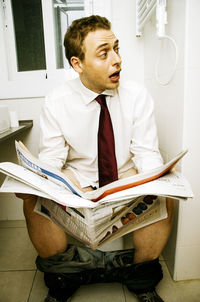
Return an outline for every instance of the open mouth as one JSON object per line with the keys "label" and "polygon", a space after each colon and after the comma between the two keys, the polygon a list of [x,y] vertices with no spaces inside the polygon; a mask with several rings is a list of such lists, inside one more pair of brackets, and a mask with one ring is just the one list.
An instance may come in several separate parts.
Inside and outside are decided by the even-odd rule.
{"label": "open mouth", "polygon": [[114,73],[109,76],[110,79],[114,82],[118,81],[120,77],[120,71],[118,71]]}

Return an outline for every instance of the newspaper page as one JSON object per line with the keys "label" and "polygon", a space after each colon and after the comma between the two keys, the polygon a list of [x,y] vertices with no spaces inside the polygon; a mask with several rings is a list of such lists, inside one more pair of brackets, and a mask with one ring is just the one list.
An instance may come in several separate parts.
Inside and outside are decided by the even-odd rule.
{"label": "newspaper page", "polygon": [[57,204],[51,200],[44,198],[39,198],[34,211],[51,219],[67,232],[67,233],[79,240],[93,249],[96,249],[104,244],[120,237],[139,228],[143,227],[152,223],[158,221],[167,217],[166,204],[166,200],[165,198],[149,195],[144,196],[139,196],[126,201],[103,205],[99,207],[91,209],[85,209],[87,208],[80,209],[66,208]]}
{"label": "newspaper page", "polygon": [[[25,150],[16,142],[17,153],[22,166],[7,162],[0,163],[0,172],[3,173],[32,187],[43,193],[49,194],[53,200],[57,201],[65,205],[66,203],[70,206],[79,207],[81,197],[81,203],[85,207],[94,207],[94,202],[99,203],[98,201],[106,201],[109,196],[115,197],[115,193],[120,198],[126,198],[128,194],[136,194],[133,189],[141,188],[145,184],[152,184],[154,180],[161,179],[161,176],[166,174],[166,168],[168,172],[172,166],[186,153],[182,152],[179,156],[176,156],[173,160],[159,168],[148,172],[135,175],[134,176],[119,180],[96,190],[89,192],[83,193],[70,182],[63,173],[53,168],[43,164],[37,159],[30,155],[28,151]],[[186,193],[185,197],[191,197],[191,192],[187,193],[189,185],[185,180],[186,189],[182,195]],[[155,185],[155,192],[158,188]],[[159,186],[161,189],[161,182]],[[170,179],[170,185],[172,183]],[[181,190],[179,190],[180,194]]]}
{"label": "newspaper page", "polygon": [[[10,163],[0,163],[0,171],[5,171],[4,174],[8,174],[9,178],[6,178],[0,189],[0,192],[12,192],[31,193],[34,188],[37,192],[36,196],[44,196],[55,201],[56,202],[65,206],[70,206],[76,208],[93,208],[97,207],[101,204],[126,200],[126,199],[141,195],[156,195],[186,200],[188,198],[194,197],[189,183],[179,172],[172,171],[156,180],[128,189],[111,194],[96,202],[80,197],[64,188],[18,165]],[[23,187],[19,184],[24,183]]]}
{"label": "newspaper page", "polygon": [[96,190],[84,193],[80,190],[61,172],[43,163],[33,156],[25,146],[20,142],[16,142],[16,150],[20,165],[60,185],[65,187],[65,188],[78,196],[95,202],[110,194],[128,189],[151,181],[158,178],[163,175],[167,173],[187,152],[187,150],[182,152],[173,158],[172,160],[158,168],[126,178],[115,181]]}

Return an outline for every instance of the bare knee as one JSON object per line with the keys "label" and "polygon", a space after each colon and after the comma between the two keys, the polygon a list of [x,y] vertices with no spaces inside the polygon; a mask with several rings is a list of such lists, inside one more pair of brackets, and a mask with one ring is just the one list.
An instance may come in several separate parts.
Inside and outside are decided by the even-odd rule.
{"label": "bare knee", "polygon": [[24,200],[24,213],[26,220],[29,236],[34,246],[38,253],[42,258],[46,258],[65,251],[67,247],[67,236],[65,232],[57,225],[51,220],[35,212],[34,211],[35,205],[37,201],[37,196],[29,196],[31,197]]}
{"label": "bare knee", "polygon": [[135,263],[152,260],[158,258],[162,251],[169,237],[173,220],[174,204],[174,200],[167,197],[166,202],[168,216],[167,218],[154,223],[147,226],[143,228],[136,230],[133,235],[133,242],[135,249]]}

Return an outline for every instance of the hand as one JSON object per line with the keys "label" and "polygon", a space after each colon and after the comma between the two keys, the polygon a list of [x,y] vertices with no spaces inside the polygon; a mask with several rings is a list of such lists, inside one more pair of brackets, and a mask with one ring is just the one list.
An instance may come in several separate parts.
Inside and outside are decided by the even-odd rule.
{"label": "hand", "polygon": [[90,186],[82,188],[81,187],[79,182],[76,178],[74,174],[71,170],[67,169],[63,169],[62,171],[70,180],[76,187],[83,192],[93,191],[93,188]]}
{"label": "hand", "polygon": [[81,189],[80,184],[76,178],[73,172],[69,169],[62,169],[61,172],[65,174],[72,183],[80,189]]}
{"label": "hand", "polygon": [[138,173],[136,169],[132,168],[129,169],[123,173],[120,177],[120,179],[126,178],[134,175]]}
{"label": "hand", "polygon": [[81,187],[81,191],[84,192],[93,191],[94,189],[90,186],[82,188]]}

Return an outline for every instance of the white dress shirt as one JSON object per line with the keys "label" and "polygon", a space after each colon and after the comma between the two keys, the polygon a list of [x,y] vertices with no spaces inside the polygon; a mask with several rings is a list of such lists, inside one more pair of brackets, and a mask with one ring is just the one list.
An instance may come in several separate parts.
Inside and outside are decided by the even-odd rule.
{"label": "white dress shirt", "polygon": [[[92,186],[98,187],[98,182],[97,137],[99,122],[100,106],[95,100],[97,93],[89,90],[82,84],[79,78],[67,81],[46,97],[41,115],[40,124],[41,130],[39,159],[59,169],[64,167],[72,170],[80,183],[81,187]],[[111,90],[107,90],[103,92],[106,96],[106,101],[111,117],[114,131],[116,156],[119,176],[127,170],[133,167],[137,169],[139,173],[162,165],[163,163],[158,147],[158,143],[157,132],[153,112],[154,108],[153,101],[151,97],[143,86],[137,83],[130,81],[131,82],[120,83],[119,89]]]}

